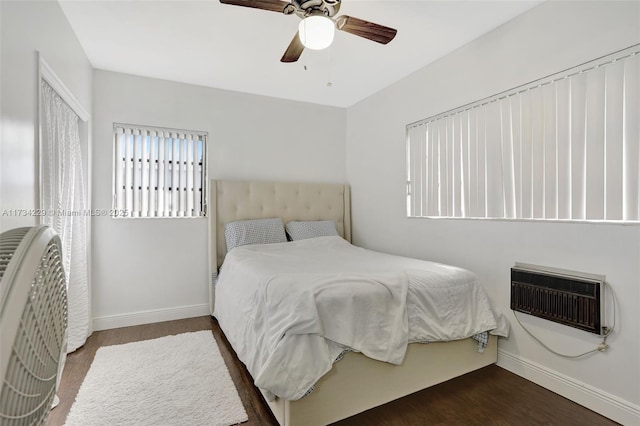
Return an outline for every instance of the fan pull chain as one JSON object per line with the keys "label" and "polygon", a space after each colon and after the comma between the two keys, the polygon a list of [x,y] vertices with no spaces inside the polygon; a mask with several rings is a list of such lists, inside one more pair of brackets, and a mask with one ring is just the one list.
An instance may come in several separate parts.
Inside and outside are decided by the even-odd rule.
{"label": "fan pull chain", "polygon": [[328,61],[327,71],[328,75],[327,80],[327,87],[331,87],[332,86],[331,69],[331,59],[330,48],[327,48],[327,63]]}
{"label": "fan pull chain", "polygon": [[[306,72],[308,70],[306,56],[308,55],[304,55],[303,58],[304,62],[303,67]],[[304,31],[305,39],[307,38],[307,27],[305,24],[303,30]]]}

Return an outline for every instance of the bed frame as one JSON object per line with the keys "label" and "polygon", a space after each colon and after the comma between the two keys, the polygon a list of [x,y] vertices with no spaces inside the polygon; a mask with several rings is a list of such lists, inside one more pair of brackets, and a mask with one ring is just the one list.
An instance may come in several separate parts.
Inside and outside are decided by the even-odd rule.
{"label": "bed frame", "polygon": [[[401,367],[374,360],[359,353],[350,352],[316,383],[314,392],[300,400],[290,401],[277,398],[273,401],[266,400],[278,422],[283,426],[302,425],[326,425],[491,364],[497,362],[497,337],[491,336],[484,353],[477,352],[477,342],[471,339],[442,343],[410,344]],[[212,180],[209,189],[209,250],[212,281],[210,288],[210,307],[213,315],[214,291],[214,279],[226,253],[224,225],[232,221],[261,218],[281,217],[284,223],[293,220],[335,220],[339,235],[351,242],[350,196],[348,185],[340,184],[229,181]]]}

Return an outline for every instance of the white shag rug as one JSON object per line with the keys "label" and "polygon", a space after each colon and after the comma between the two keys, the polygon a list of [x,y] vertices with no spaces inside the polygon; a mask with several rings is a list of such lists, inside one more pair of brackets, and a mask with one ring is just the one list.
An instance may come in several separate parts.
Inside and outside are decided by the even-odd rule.
{"label": "white shag rug", "polygon": [[102,347],[97,350],[94,360],[83,382],[66,420],[66,426],[124,426],[215,425],[219,426],[236,424],[249,420],[211,331],[199,331],[120,345]]}

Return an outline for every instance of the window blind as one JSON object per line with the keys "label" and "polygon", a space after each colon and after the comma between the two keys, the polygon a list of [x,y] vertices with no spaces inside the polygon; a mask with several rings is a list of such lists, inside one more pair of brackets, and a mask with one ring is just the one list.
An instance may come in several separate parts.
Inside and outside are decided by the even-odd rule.
{"label": "window blind", "polygon": [[206,149],[207,133],[199,132],[114,124],[114,155],[113,204],[118,216],[133,217],[200,217],[205,215],[206,209],[205,196],[206,176]]}
{"label": "window blind", "polygon": [[407,208],[409,217],[491,218],[640,222],[640,45],[616,53],[494,96],[407,126]]}

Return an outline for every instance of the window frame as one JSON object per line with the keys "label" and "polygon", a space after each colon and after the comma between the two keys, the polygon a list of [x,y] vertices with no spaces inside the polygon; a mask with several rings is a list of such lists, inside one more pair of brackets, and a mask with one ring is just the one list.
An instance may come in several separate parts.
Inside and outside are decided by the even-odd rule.
{"label": "window frame", "polygon": [[[605,68],[619,60],[622,67],[626,66],[624,60],[633,57],[630,61],[629,67],[633,70],[638,67],[638,58],[640,58],[640,43],[632,46],[571,68],[502,92],[407,125],[406,130],[406,210],[408,218],[456,219],[560,222],[581,223],[612,223],[629,225],[640,224],[640,195],[634,192],[640,192],[640,171],[631,166],[630,181],[626,177],[622,178],[622,187],[617,189],[622,192],[628,180],[635,185],[628,200],[628,194],[621,195],[622,211],[619,218],[608,218],[606,209],[610,204],[608,197],[604,199],[604,215],[600,218],[593,218],[593,210],[586,210],[582,217],[578,217],[570,210],[569,217],[561,217],[560,211],[566,203],[570,204],[574,202],[573,198],[562,200],[556,198],[556,217],[551,217],[544,210],[544,200],[541,206],[531,205],[531,216],[524,215],[522,209],[514,209],[513,215],[508,213],[508,204],[525,199],[520,188],[509,188],[511,175],[504,171],[505,160],[513,162],[522,160],[524,153],[517,157],[513,151],[505,155],[513,146],[502,148],[502,154],[496,155],[487,161],[489,150],[500,150],[500,146],[513,135],[500,136],[492,141],[491,149],[485,135],[482,147],[483,151],[478,150],[475,154],[479,156],[485,154],[485,161],[477,168],[484,170],[484,180],[488,179],[487,169],[493,164],[500,170],[498,179],[502,182],[490,187],[485,181],[480,182],[484,187],[484,191],[496,199],[500,199],[498,192],[513,192],[515,199],[503,197],[501,215],[490,214],[489,209],[496,206],[484,206],[484,215],[475,215],[464,211],[466,201],[462,200],[463,210],[457,209],[456,203],[447,202],[443,212],[441,194],[459,192],[458,196],[463,198],[471,196],[465,191],[465,180],[469,180],[468,174],[472,174],[471,169],[464,169],[468,166],[472,167],[471,157],[472,153],[471,144],[467,147],[465,138],[459,146],[452,142],[452,134],[458,132],[467,138],[466,130],[470,139],[475,132],[486,131],[487,127],[476,126],[472,131],[471,118],[483,114],[489,115],[491,108],[499,108],[500,126],[502,126],[503,103],[509,103],[513,99],[523,103],[522,94],[534,93],[538,89],[537,96],[541,96],[546,87],[553,87],[557,90],[556,83],[561,82],[565,79],[579,75],[588,75],[589,71],[597,72],[600,67]],[[638,136],[638,130],[635,126],[628,129],[624,127],[627,111],[623,110],[622,115],[615,117],[623,124],[622,133],[618,148],[622,153],[628,146],[632,146],[631,157],[622,156],[622,167],[629,165],[638,153],[640,141],[635,140]],[[560,141],[556,133],[556,155],[553,164],[547,165],[547,159],[543,157],[543,172],[533,172],[529,179],[533,181],[540,178],[545,179],[545,166],[549,170],[556,169],[555,177],[557,185],[572,185],[572,176],[568,177],[566,182],[561,183],[557,174],[558,168],[557,149],[571,149],[571,141]],[[623,89],[619,100],[624,103],[638,90],[638,78],[633,78],[628,92]],[[436,132],[436,145],[440,144],[443,131],[446,148],[441,152],[430,152],[434,143],[429,139]],[[530,125],[533,132],[545,132],[544,120],[539,128]],[[434,161],[439,162],[441,171],[432,172]],[[544,135],[540,140],[536,140],[531,146],[545,143]],[[625,206],[635,206],[636,210],[631,209],[631,214],[627,214]],[[630,142],[624,139],[628,136],[625,132],[630,133],[633,137]],[[605,183],[609,176],[606,170],[606,152],[605,155]],[[443,181],[455,179],[455,186]],[[637,100],[631,111],[638,111]],[[458,174],[451,174],[453,168],[458,168]],[[432,200],[434,192],[438,198],[436,203]],[[467,204],[466,208],[470,210],[477,207]],[[624,82],[625,76],[626,69],[623,69],[622,81]],[[574,101],[571,97],[567,105],[571,106]],[[495,166],[489,172],[496,175]],[[469,181],[470,186],[475,186],[476,181]],[[535,209],[543,209],[542,213],[535,213]],[[544,109],[544,98],[539,105]],[[439,206],[434,215],[434,204]],[[462,122],[458,129],[456,119]],[[537,203],[537,199],[531,198],[531,203]],[[583,197],[590,193],[586,188]],[[424,132],[417,130],[424,125]],[[603,83],[606,90],[608,79]],[[456,156],[455,160],[449,160],[452,155]],[[561,126],[559,120],[556,129]],[[488,203],[486,194],[484,202]],[[586,117],[583,123],[588,124]],[[446,157],[443,161],[442,152]],[[520,121],[518,125],[525,126]],[[454,211],[447,211],[453,207]],[[508,125],[514,124],[511,120]],[[569,165],[573,164],[570,158]],[[605,113],[608,105],[604,107]],[[466,123],[467,116],[470,121]],[[499,133],[501,127],[497,127]],[[494,134],[497,128],[493,128]]]}
{"label": "window frame", "polygon": [[[136,219],[195,219],[208,217],[208,155],[209,133],[205,131],[188,130],[182,129],[114,122],[112,130],[113,134],[112,142],[113,146],[112,167],[112,208],[109,213],[112,218],[121,219],[131,218]],[[202,140],[201,151],[201,163],[196,164],[201,168],[200,176],[201,180],[200,189],[201,193],[199,214],[186,214],[188,203],[185,194],[185,209],[171,209],[169,213],[176,211],[175,215],[167,214],[157,207],[159,189],[156,186],[156,205],[155,214],[143,215],[142,200],[137,210],[130,209],[125,199],[124,206],[118,203],[118,193],[117,189],[119,169],[118,164],[120,160],[119,149],[119,135],[123,133],[118,129],[141,131],[146,133],[145,137],[150,137],[154,133],[161,133],[163,138],[171,139],[171,159],[168,163],[173,163],[174,143],[175,139],[193,141],[193,151],[190,151],[188,143],[184,152],[188,153],[197,150],[197,144]],[[170,188],[163,188],[162,195],[172,197]],[[158,165],[157,179],[159,179],[160,158],[155,158]],[[172,165],[166,166],[163,172],[167,172]],[[185,136],[197,136],[196,141]],[[178,150],[182,156],[182,146],[178,145]],[[186,168],[185,175],[188,171],[188,165],[185,160]],[[192,182],[193,189],[199,187]],[[197,211],[194,202],[193,211]],[[161,143],[158,139],[158,150]],[[192,160],[191,167],[196,165]],[[181,187],[178,191],[187,189]],[[176,196],[180,199],[179,191]],[[147,151],[149,157],[151,152]],[[123,197],[127,196],[125,191]],[[133,158],[135,162],[135,152]],[[147,191],[151,191],[148,186]],[[162,211],[162,215],[157,214]],[[146,210],[150,212],[151,208]],[[125,157],[121,158],[126,161]]]}

